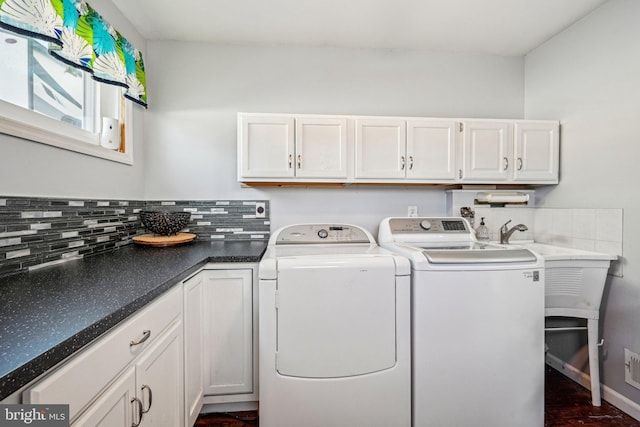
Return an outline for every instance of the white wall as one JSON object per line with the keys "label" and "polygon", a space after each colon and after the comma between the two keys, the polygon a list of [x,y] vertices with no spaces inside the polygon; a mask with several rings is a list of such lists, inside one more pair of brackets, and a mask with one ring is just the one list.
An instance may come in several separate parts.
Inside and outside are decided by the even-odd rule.
{"label": "white wall", "polygon": [[[611,278],[602,314],[605,344],[603,351],[602,378],[604,385],[640,403],[640,391],[624,384],[623,348],[627,348],[640,353],[640,264],[640,225],[636,217],[640,206],[636,173],[640,154],[640,29],[636,22],[640,14],[640,2],[633,0],[611,0],[590,15],[527,55],[525,59],[525,118],[531,119],[553,117],[561,119],[561,178],[558,186],[541,189],[536,195],[538,204],[546,207],[595,208],[624,208],[623,232],[624,278]],[[586,350],[578,340],[560,334],[549,341],[552,351],[584,368]]]}
{"label": "white wall", "polygon": [[270,199],[272,209],[272,229],[294,222],[340,220],[361,224],[373,231],[383,216],[406,215],[408,204],[418,205],[421,214],[443,214],[445,209],[444,195],[439,187],[408,188],[393,187],[330,189],[242,189],[236,179],[236,115],[238,111],[251,112],[474,117],[521,118],[523,114],[523,58],[391,50],[228,46],[171,42],[148,42],[146,61],[148,73],[151,106],[147,114],[146,139],[146,197],[150,199]]}
{"label": "white wall", "polygon": [[[85,198],[144,199],[144,163],[143,148],[144,110],[135,105],[134,114],[135,129],[134,134],[134,167],[53,147],[0,134],[0,195]],[[145,41],[109,0],[92,0],[91,5],[109,22],[113,25],[136,47],[145,52]]]}

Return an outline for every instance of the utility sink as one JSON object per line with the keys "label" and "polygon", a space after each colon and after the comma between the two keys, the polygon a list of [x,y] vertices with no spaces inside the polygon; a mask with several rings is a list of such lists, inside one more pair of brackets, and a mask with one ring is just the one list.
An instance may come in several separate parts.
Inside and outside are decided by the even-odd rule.
{"label": "utility sink", "polygon": [[[599,352],[598,348],[601,344],[599,332],[599,320],[600,306],[610,264],[617,256],[550,245],[535,243],[522,243],[517,245],[528,249],[544,259],[545,309],[545,316],[573,317],[587,319],[587,331],[592,402],[593,406],[601,406],[601,400],[599,362]],[[545,328],[546,331],[580,330],[585,328],[580,327],[570,328],[559,327],[555,328]]]}
{"label": "utility sink", "polygon": [[530,250],[544,259],[545,271],[545,308],[546,316],[567,316],[597,319],[599,315],[599,309],[609,267],[611,261],[617,259],[615,255],[573,249],[538,243],[520,243],[513,242],[511,246],[520,246]]}
{"label": "utility sink", "polygon": [[618,258],[614,255],[600,253],[556,246],[534,242],[528,242],[520,244],[513,242],[512,245],[523,246],[541,256],[545,261],[558,260],[582,260],[607,261],[607,266],[609,261],[615,260]]}

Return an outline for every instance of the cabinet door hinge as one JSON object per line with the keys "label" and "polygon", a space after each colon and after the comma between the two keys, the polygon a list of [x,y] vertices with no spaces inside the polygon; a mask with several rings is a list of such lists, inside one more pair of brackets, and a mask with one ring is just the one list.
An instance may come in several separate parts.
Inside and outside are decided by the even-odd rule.
{"label": "cabinet door hinge", "polygon": [[279,293],[276,289],[275,294],[275,309],[278,310],[279,306]]}
{"label": "cabinet door hinge", "polygon": [[463,132],[463,124],[461,121],[459,124],[459,132]]}
{"label": "cabinet door hinge", "polygon": [[458,176],[459,174],[459,179],[462,179],[463,175],[462,173],[462,169],[459,169],[459,173]]}

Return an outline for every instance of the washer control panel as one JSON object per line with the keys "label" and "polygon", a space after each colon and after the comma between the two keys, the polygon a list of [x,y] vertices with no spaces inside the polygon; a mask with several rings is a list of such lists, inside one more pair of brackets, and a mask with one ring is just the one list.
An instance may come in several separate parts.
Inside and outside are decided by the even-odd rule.
{"label": "washer control panel", "polygon": [[466,222],[461,218],[418,218],[413,217],[409,218],[393,218],[389,220],[390,230],[392,234],[397,234],[436,233],[441,234],[446,233],[458,234],[463,233],[468,234],[470,231]]}
{"label": "washer control panel", "polygon": [[308,244],[331,243],[375,243],[372,237],[363,229],[357,226],[341,224],[299,224],[286,227],[279,231],[276,237],[276,244]]}

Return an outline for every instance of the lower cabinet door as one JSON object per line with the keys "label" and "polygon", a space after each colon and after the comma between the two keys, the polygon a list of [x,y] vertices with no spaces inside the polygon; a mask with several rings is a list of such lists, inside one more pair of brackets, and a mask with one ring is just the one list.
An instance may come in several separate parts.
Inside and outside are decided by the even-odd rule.
{"label": "lower cabinet door", "polygon": [[226,395],[252,393],[254,388],[253,379],[253,310],[252,285],[253,277],[251,269],[238,269],[236,270],[205,270],[204,293],[204,357],[205,366],[204,373],[205,395]]}
{"label": "lower cabinet door", "polygon": [[149,348],[136,364],[136,393],[142,404],[142,419],[141,426],[165,427],[179,427],[184,425],[183,348],[183,338],[182,321],[176,321],[153,346]]}
{"label": "lower cabinet door", "polygon": [[205,272],[201,272],[184,282],[184,327],[185,357],[184,361],[185,383],[185,425],[190,427],[194,425],[203,405],[204,393],[204,376],[203,351],[204,327],[203,322],[204,298],[204,290],[203,285]]}
{"label": "lower cabinet door", "polygon": [[139,417],[139,408],[135,399],[135,368],[131,366],[123,372],[117,380],[81,415],[72,425],[74,427],[130,427],[136,424]]}

